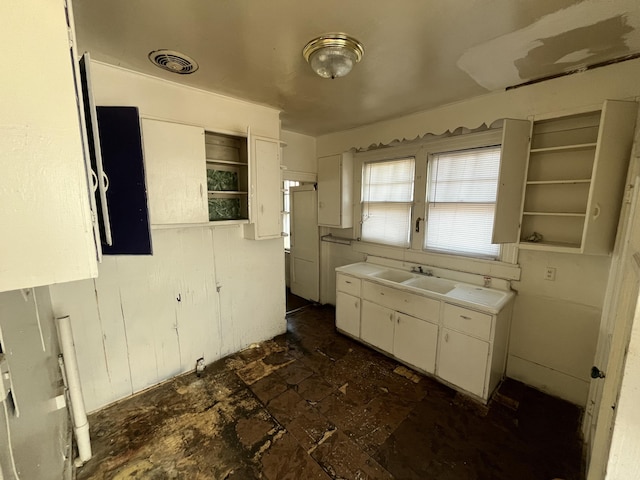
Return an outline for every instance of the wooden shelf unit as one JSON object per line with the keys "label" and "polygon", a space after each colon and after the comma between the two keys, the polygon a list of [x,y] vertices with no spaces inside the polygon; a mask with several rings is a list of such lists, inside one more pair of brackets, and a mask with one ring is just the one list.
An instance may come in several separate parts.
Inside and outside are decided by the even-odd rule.
{"label": "wooden shelf unit", "polygon": [[233,220],[245,220],[249,218],[248,201],[248,159],[247,138],[205,131],[205,141],[209,221],[215,222]]}
{"label": "wooden shelf unit", "polygon": [[[636,102],[606,101],[602,110],[547,120],[534,121],[527,170],[520,228],[520,248],[596,254],[608,254],[613,246],[633,137],[637,107]],[[528,241],[535,233],[542,236],[541,241]]]}

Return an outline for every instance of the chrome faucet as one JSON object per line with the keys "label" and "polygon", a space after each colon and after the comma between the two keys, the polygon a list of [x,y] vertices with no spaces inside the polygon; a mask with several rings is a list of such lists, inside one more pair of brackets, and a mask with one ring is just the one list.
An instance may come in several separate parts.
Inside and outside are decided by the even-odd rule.
{"label": "chrome faucet", "polygon": [[428,269],[424,270],[422,266],[413,266],[411,270],[414,273],[419,273],[419,274],[431,277],[433,274],[432,270]]}

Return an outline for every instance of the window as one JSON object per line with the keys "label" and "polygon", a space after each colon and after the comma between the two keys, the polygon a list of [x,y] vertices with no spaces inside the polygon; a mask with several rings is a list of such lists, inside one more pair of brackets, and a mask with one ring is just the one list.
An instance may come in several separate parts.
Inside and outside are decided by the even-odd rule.
{"label": "window", "polygon": [[410,228],[413,200],[415,161],[413,157],[364,163],[363,168],[361,207],[362,217],[361,238],[365,241],[408,248],[410,243]]}
{"label": "window", "polygon": [[429,157],[428,166],[426,228],[426,234],[424,238],[424,249],[441,251],[449,253],[497,257],[501,246],[491,243],[494,217],[501,148],[497,146],[434,154]]}
{"label": "window", "polygon": [[301,185],[299,181],[284,180],[283,197],[283,217],[282,221],[283,231],[286,235],[284,237],[284,245],[286,251],[290,250],[290,235],[291,231],[290,218],[290,188]]}

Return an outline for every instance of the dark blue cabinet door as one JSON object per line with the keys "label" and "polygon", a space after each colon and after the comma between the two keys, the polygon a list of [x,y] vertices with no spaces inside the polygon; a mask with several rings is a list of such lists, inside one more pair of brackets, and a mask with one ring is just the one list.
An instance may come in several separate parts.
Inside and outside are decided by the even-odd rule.
{"label": "dark blue cabinet door", "polygon": [[113,244],[109,246],[103,243],[102,248],[104,254],[141,255],[152,255],[151,233],[150,228],[140,123],[137,107],[98,107],[97,109],[98,126],[103,167],[108,178],[107,203],[109,210]]}

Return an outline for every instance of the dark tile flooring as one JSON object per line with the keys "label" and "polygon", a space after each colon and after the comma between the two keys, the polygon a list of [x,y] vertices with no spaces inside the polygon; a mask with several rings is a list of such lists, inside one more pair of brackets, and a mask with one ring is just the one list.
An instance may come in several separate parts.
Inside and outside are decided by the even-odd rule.
{"label": "dark tile flooring", "polygon": [[77,471],[77,479],[269,479],[364,479],[541,480],[582,478],[579,409],[511,380],[505,381],[489,406],[480,405],[429,378],[418,375],[386,357],[334,332],[334,311],[331,307],[309,306],[288,316],[288,333],[209,365],[201,378],[188,373],[95,413],[90,418],[94,457]]}

